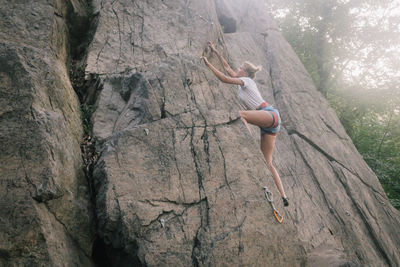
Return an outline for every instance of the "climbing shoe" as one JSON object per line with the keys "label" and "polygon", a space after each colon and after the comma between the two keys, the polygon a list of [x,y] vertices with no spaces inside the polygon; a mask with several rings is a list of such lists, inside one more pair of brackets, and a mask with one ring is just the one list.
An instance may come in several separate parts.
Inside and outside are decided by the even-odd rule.
{"label": "climbing shoe", "polygon": [[283,198],[282,196],[283,202],[285,207],[289,206],[288,198]]}

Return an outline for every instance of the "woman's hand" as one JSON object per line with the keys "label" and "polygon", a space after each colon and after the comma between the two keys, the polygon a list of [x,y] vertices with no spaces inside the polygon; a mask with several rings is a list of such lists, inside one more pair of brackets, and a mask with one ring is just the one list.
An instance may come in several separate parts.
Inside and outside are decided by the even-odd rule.
{"label": "woman's hand", "polygon": [[215,47],[211,41],[208,41],[208,45],[213,52],[216,52],[216,48]]}
{"label": "woman's hand", "polygon": [[225,69],[231,77],[235,77],[237,76],[236,72],[232,70],[232,69],[227,62],[220,53],[220,52],[217,51],[214,45],[211,41],[207,41],[209,42],[207,43],[210,48],[212,52],[214,52],[224,67]]}
{"label": "woman's hand", "polygon": [[207,65],[205,66],[209,66],[209,64],[210,64],[207,58],[203,56],[200,58],[203,59],[205,64]]}
{"label": "woman's hand", "polygon": [[203,56],[201,56],[201,59],[203,59],[208,68],[214,73],[219,80],[225,83],[241,85],[242,86],[244,86],[244,82],[241,80],[240,79],[226,76],[226,75],[217,69],[210,63],[209,62],[207,58]]}

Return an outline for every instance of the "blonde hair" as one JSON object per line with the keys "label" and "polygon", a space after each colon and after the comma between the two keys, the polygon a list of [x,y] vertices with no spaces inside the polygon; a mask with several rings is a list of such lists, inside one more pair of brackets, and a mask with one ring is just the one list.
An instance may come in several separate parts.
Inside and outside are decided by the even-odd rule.
{"label": "blonde hair", "polygon": [[243,64],[243,66],[244,70],[248,73],[250,78],[254,79],[256,75],[257,72],[261,70],[261,66],[257,66],[257,67],[251,63],[247,61],[246,60]]}

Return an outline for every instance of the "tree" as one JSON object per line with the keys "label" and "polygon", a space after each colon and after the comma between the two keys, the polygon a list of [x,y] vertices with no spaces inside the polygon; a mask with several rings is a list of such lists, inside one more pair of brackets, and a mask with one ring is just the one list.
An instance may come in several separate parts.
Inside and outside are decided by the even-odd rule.
{"label": "tree", "polygon": [[333,0],[329,1],[321,0],[269,0],[270,10],[278,22],[285,37],[292,46],[309,72],[314,82],[336,111],[344,127],[356,146],[371,168],[375,171],[392,203],[396,208],[400,208],[400,92],[399,84],[400,76],[400,22],[398,15],[400,11],[400,1],[354,0]]}

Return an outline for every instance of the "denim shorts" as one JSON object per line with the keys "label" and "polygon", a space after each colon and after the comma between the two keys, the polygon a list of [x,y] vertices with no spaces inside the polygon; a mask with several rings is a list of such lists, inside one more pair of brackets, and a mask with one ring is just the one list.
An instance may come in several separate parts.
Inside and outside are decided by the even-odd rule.
{"label": "denim shorts", "polygon": [[274,135],[278,135],[276,134],[280,131],[281,119],[278,110],[272,106],[268,106],[260,109],[268,112],[273,116],[275,125],[277,126],[269,128],[265,127],[260,127],[261,135],[267,134]]}

